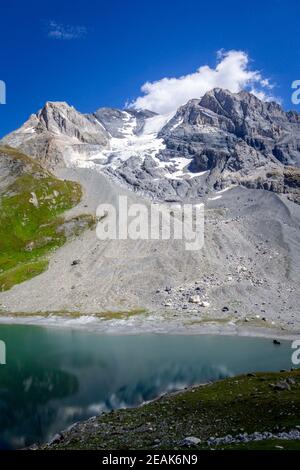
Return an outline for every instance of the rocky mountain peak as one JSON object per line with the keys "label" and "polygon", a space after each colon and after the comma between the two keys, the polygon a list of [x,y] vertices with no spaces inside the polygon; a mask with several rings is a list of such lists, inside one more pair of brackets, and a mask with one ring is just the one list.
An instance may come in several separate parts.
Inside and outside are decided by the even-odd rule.
{"label": "rocky mountain peak", "polygon": [[64,166],[74,159],[74,155],[79,156],[88,152],[96,153],[109,146],[109,133],[97,123],[92,122],[88,117],[80,113],[72,106],[65,102],[49,102],[45,104],[41,110],[34,114],[18,129],[2,139],[1,143],[21,150],[30,156],[38,160],[47,168],[53,169],[58,166]]}
{"label": "rocky mountain peak", "polygon": [[[19,129],[6,137],[1,143],[19,148],[40,161],[49,168],[68,165],[95,167],[112,175],[128,185],[161,198],[175,198],[198,197],[213,189],[221,188],[234,184],[250,185],[267,189],[276,188],[281,191],[286,187],[282,179],[287,166],[300,167],[300,116],[294,112],[285,112],[278,103],[263,101],[247,91],[233,93],[226,89],[214,88],[200,98],[192,99],[178,109],[174,116],[158,115],[148,110],[101,108],[91,114],[84,115],[65,102],[48,102]],[[280,185],[269,178],[276,173],[282,176]]]}
{"label": "rocky mountain peak", "polygon": [[104,129],[99,129],[99,127],[95,127],[85,116],[76,110],[76,109],[65,102],[47,102],[43,108],[37,113],[37,118],[39,122],[38,126],[38,131],[47,131],[54,134],[64,134],[70,137],[73,137],[82,142],[88,142],[92,139],[96,143],[100,134],[108,139],[108,136]]}

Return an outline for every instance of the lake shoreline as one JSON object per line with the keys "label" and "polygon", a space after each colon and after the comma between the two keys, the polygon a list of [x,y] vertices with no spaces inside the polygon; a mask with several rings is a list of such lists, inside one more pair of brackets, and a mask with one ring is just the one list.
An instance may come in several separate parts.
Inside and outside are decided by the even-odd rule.
{"label": "lake shoreline", "polygon": [[270,327],[238,325],[234,322],[221,322],[210,320],[197,324],[186,324],[182,321],[178,321],[174,322],[156,318],[150,316],[143,318],[139,317],[117,320],[110,320],[100,319],[91,315],[83,315],[75,318],[53,315],[41,316],[43,315],[15,315],[13,314],[0,316],[0,325],[10,325],[37,326],[49,328],[58,328],[80,330],[107,335],[157,335],[215,335],[226,336],[257,337],[284,340],[290,340],[299,339],[300,335],[300,331],[283,329],[282,327]]}

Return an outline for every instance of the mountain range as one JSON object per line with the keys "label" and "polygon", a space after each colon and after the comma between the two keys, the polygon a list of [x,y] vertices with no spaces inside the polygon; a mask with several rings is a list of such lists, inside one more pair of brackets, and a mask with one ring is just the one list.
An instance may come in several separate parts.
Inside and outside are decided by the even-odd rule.
{"label": "mountain range", "polygon": [[[54,313],[68,312],[85,315],[85,322],[94,322],[93,314],[110,311],[139,311],[144,308],[149,312],[119,326],[134,331],[155,331],[164,329],[177,332],[187,327],[196,328],[207,321],[213,322],[215,327],[235,331],[243,325],[291,330],[300,329],[299,294],[300,272],[300,116],[295,112],[286,112],[276,102],[264,102],[245,90],[235,94],[223,89],[213,89],[200,98],[194,98],[171,114],[160,115],[148,110],[101,108],[90,114],[83,114],[64,102],[49,102],[18,129],[0,140],[0,195],[2,207],[9,199],[9,210],[5,216],[10,238],[12,231],[23,258],[28,258],[28,247],[33,242],[38,256],[48,255],[47,269],[37,276],[13,277],[7,252],[0,267],[0,278],[6,275],[12,288],[0,293],[0,308],[3,312]],[[205,206],[205,246],[201,251],[187,252],[181,240],[98,240],[94,230],[89,230],[98,205],[102,202],[116,204],[120,195],[127,195],[129,203],[143,202],[148,208],[152,202],[203,202]],[[75,231],[54,245],[61,226],[65,228],[75,221]],[[16,197],[27,204],[11,211]],[[11,215],[21,217],[21,224],[11,224]],[[63,191],[63,204],[57,207],[60,191]],[[29,177],[33,181],[29,189],[25,184]],[[45,219],[44,204],[49,208]],[[50,255],[53,245],[58,249]]]}
{"label": "mountain range", "polygon": [[245,90],[235,94],[222,89],[212,89],[200,99],[193,99],[172,114],[161,115],[145,110],[102,108],[92,114],[81,114],[65,102],[49,102],[36,114],[32,115],[24,125],[1,140],[0,145],[8,145],[21,150],[52,170],[63,167],[96,168],[130,187],[163,200],[178,200],[202,197],[209,191],[223,189],[235,185],[269,190],[286,194],[291,199],[299,202],[300,132],[300,117],[295,111],[285,112],[276,102],[264,102]]}

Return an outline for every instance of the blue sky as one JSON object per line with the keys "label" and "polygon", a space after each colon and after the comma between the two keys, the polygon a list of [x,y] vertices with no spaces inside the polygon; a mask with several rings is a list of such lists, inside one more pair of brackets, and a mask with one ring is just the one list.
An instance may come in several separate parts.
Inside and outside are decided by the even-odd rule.
{"label": "blue sky", "polygon": [[0,40],[0,79],[7,83],[7,105],[0,105],[0,136],[23,124],[30,114],[41,108],[46,101],[67,101],[83,112],[90,112],[102,106],[123,107],[126,101],[132,101],[141,95],[141,86],[148,81],[152,82],[167,77],[177,77],[195,72],[200,66],[207,65],[213,69],[216,65],[218,51],[222,49],[226,51],[235,50],[243,51],[251,59],[246,68],[257,70],[275,86],[271,93],[282,100],[283,105],[287,110],[300,108],[291,103],[291,82],[300,78],[300,61],[299,32],[300,2],[292,0],[255,1],[247,2],[236,1],[162,0],[59,1],[53,0],[44,2],[29,0],[25,2],[12,0],[1,4]]}

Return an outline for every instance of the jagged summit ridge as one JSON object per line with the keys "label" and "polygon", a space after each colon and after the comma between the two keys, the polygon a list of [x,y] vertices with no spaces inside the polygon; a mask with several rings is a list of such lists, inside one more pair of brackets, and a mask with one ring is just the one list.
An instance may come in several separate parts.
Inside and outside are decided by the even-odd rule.
{"label": "jagged summit ridge", "polygon": [[285,181],[286,167],[300,168],[300,116],[294,112],[285,112],[278,103],[262,101],[252,94],[245,91],[235,93],[215,87],[201,98],[192,99],[174,113],[163,116],[146,110],[101,108],[91,114],[83,115],[65,102],[49,102],[20,128],[3,139],[3,143],[19,148],[52,169],[58,166],[75,166],[93,168],[106,173],[133,188],[162,199],[199,197],[212,190],[239,184],[290,193]]}

